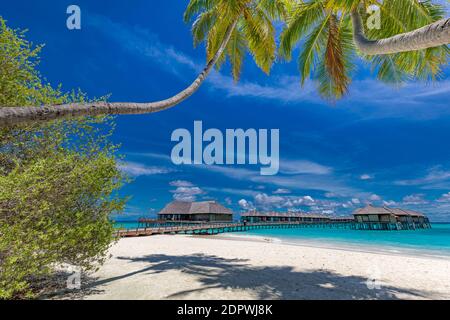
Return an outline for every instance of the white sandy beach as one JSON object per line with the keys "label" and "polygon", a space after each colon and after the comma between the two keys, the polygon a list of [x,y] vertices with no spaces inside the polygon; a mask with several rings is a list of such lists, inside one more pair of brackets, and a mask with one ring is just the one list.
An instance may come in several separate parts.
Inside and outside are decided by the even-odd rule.
{"label": "white sandy beach", "polygon": [[[276,242],[250,241],[239,238],[228,239],[217,237],[204,238],[185,236],[154,236],[138,238],[123,238],[110,249],[111,257],[101,269],[90,277],[90,283],[83,282],[84,299],[450,299],[450,258],[434,258],[430,257],[358,251],[340,248],[331,249],[308,246],[290,245]],[[376,281],[367,281],[374,277]]]}

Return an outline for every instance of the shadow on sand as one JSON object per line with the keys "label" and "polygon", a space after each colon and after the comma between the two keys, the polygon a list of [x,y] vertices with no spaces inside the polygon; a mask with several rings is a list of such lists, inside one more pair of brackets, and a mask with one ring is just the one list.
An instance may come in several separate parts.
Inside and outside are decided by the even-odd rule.
{"label": "shadow on sand", "polygon": [[131,263],[139,262],[140,264],[144,263],[149,265],[136,271],[111,278],[91,282],[89,286],[92,291],[103,285],[139,274],[152,274],[161,273],[171,270],[179,270],[186,274],[193,275],[202,284],[200,288],[194,288],[190,290],[180,291],[164,298],[170,299],[186,299],[192,294],[215,288],[252,290],[259,299],[398,299],[398,294],[405,295],[410,299],[425,298],[430,295],[430,292],[423,292],[389,286],[381,284],[381,289],[370,289],[367,285],[368,278],[356,276],[345,276],[325,270],[311,270],[302,272],[296,271],[291,267],[268,266],[258,267],[249,265],[246,260],[238,259],[226,259],[209,255],[198,254],[182,256],[158,255],[151,255],[138,258],[118,257],[118,259],[127,260]]}

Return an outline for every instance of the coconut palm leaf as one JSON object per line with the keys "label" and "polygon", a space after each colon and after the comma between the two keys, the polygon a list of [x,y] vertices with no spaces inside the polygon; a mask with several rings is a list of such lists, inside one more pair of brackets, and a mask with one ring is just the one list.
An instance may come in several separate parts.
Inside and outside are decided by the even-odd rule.
{"label": "coconut palm leaf", "polygon": [[[446,64],[448,53],[448,47],[444,46],[430,49],[404,52],[389,55],[389,57],[373,56],[364,57],[373,64],[377,73],[377,77],[383,81],[397,83],[412,79],[431,80],[439,78],[442,76],[441,66]],[[382,28],[378,29],[366,30],[367,37],[374,39],[385,38],[410,31],[418,28],[440,19],[445,15],[442,6],[434,4],[429,1],[420,2],[416,0],[398,0],[396,1],[386,1],[379,7],[382,20]],[[387,70],[395,68],[399,70]],[[387,76],[393,76],[392,80]]]}
{"label": "coconut palm leaf", "polygon": [[192,27],[192,31],[194,46],[195,47],[200,43],[204,41],[207,36],[208,32],[212,29],[217,20],[217,13],[213,10],[209,10],[200,14],[194,22]]}
{"label": "coconut palm leaf", "polygon": [[[445,15],[442,7],[429,1],[407,0],[384,1],[372,0],[311,0],[297,2],[289,12],[284,30],[281,35],[280,48],[280,56],[289,61],[296,45],[300,43],[300,55],[298,60],[302,86],[310,76],[318,81],[319,91],[323,96],[330,98],[332,94],[337,98],[342,97],[348,90],[351,72],[356,64],[355,53],[359,53],[364,60],[368,61],[379,80],[390,83],[399,84],[410,79],[433,80],[442,76],[442,66],[447,65],[449,48],[445,46],[381,55],[365,55],[355,50],[354,41],[354,35],[351,34],[354,29],[354,21],[350,24],[350,17],[354,16],[354,10],[358,10],[363,19],[364,32],[368,39],[385,39],[402,33],[406,33],[439,20]],[[381,28],[368,30],[367,25],[368,14],[365,9],[371,5],[378,5],[381,16]],[[337,24],[341,25],[338,32]]]}
{"label": "coconut palm leaf", "polygon": [[246,38],[249,52],[251,53],[256,63],[264,72],[268,74],[275,59],[276,46],[275,37],[275,31],[270,19],[263,10],[259,9],[253,10],[245,10],[243,15],[242,26],[242,30]]}
{"label": "coconut palm leaf", "polygon": [[321,54],[324,52],[325,45],[327,40],[327,30],[328,20],[330,16],[326,16],[320,21],[319,21],[315,27],[306,39],[304,44],[299,55],[298,62],[299,69],[301,77],[301,83],[303,87],[306,79],[310,78],[311,74],[314,70],[315,66],[319,63]]}
{"label": "coconut palm leaf", "polygon": [[188,5],[184,13],[183,20],[187,23],[192,20],[195,16],[205,11],[207,11],[211,9],[216,5],[218,1],[216,0],[191,0]]}
{"label": "coconut palm leaf", "polygon": [[232,37],[231,37],[229,45],[227,47],[227,53],[231,63],[233,79],[236,81],[238,81],[240,77],[242,66],[243,61],[245,56],[247,43],[244,35],[240,29],[241,28],[237,28],[233,33]]}
{"label": "coconut palm leaf", "polygon": [[279,52],[281,56],[287,60],[290,60],[292,51],[295,45],[299,41],[301,37],[305,36],[307,33],[318,21],[323,19],[325,15],[324,5],[325,1],[314,1],[310,2],[301,2],[293,6],[291,10],[290,16],[287,20],[287,24],[281,35],[280,46]]}

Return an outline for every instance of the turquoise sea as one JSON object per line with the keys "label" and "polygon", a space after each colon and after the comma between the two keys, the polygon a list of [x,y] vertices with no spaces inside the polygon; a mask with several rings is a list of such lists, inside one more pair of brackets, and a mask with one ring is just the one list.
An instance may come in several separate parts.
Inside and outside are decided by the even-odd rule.
{"label": "turquoise sea", "polygon": [[118,221],[114,223],[114,227],[118,229],[133,229],[138,228],[139,225],[137,221]]}
{"label": "turquoise sea", "polygon": [[[295,244],[296,243],[314,242],[315,244],[330,245],[337,245],[364,246],[364,248],[385,249],[392,251],[399,249],[408,249],[426,251],[431,254],[437,254],[450,255],[450,223],[433,223],[432,229],[404,231],[378,231],[356,230],[324,228],[305,228],[283,229],[265,229],[255,230],[237,234],[235,235],[245,235],[275,238],[283,242]],[[116,227],[121,228],[135,228],[138,226],[137,222],[128,221],[126,222],[116,222]]]}
{"label": "turquoise sea", "polygon": [[431,254],[437,254],[450,255],[450,223],[436,223],[432,225],[432,229],[428,229],[401,231],[377,231],[319,228],[283,229],[255,230],[242,233],[248,235],[276,238],[284,242],[293,243],[304,243],[310,241],[316,243],[325,245],[330,244],[337,244],[355,246],[364,246],[364,248],[385,249],[392,251],[396,249],[408,249],[426,251]]}

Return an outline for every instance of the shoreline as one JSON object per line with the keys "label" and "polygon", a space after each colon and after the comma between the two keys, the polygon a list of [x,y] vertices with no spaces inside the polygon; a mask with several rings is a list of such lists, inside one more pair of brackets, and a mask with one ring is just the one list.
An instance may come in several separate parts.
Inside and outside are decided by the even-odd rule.
{"label": "shoreline", "polygon": [[[366,253],[399,255],[401,256],[420,257],[443,259],[450,259],[450,251],[434,249],[416,248],[410,248],[402,246],[395,247],[391,245],[369,244],[365,243],[357,244],[352,242],[348,242],[335,240],[324,240],[322,241],[310,239],[302,239],[291,241],[276,237],[268,236],[244,234],[224,233],[225,234],[214,235],[215,238],[227,240],[249,241],[273,243],[277,243],[286,245],[316,248],[332,249],[337,250],[350,251]],[[212,236],[203,236],[197,235],[192,237],[207,238]]]}
{"label": "shoreline", "polygon": [[[387,253],[380,253],[357,251],[346,248],[329,248],[288,244],[265,238],[209,237],[178,235],[161,235],[148,237],[120,239],[109,251],[110,257],[97,272],[87,275],[82,285],[82,299],[148,299],[152,300],[171,299],[179,300],[188,299],[208,300],[219,299],[223,300],[314,299],[450,299],[450,259]],[[53,299],[71,299],[70,294]]]}

